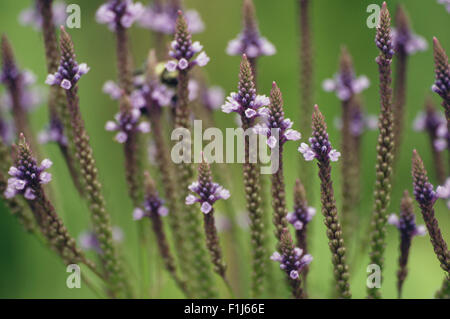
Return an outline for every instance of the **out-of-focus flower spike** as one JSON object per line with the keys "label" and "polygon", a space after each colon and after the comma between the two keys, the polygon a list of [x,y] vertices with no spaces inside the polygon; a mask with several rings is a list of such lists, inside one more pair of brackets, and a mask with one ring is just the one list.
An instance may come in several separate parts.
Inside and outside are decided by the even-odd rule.
{"label": "out-of-focus flower spike", "polygon": [[424,236],[426,233],[425,226],[421,225],[417,226],[415,222],[415,216],[413,210],[413,200],[410,196],[408,191],[405,190],[401,201],[400,210],[400,214],[399,218],[396,214],[391,214],[388,219],[388,223],[398,228],[400,235],[400,246],[399,269],[397,273],[397,287],[398,297],[401,298],[402,294],[402,288],[408,272],[407,266],[410,248],[413,236]]}

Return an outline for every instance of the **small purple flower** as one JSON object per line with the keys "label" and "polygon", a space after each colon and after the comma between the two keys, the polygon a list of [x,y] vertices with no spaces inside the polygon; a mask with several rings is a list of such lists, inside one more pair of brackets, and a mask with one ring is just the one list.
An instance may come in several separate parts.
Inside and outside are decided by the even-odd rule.
{"label": "small purple flower", "polygon": [[106,131],[118,131],[115,137],[116,141],[122,144],[126,142],[130,133],[134,131],[137,131],[142,133],[146,133],[150,132],[150,124],[146,121],[138,123],[141,116],[140,109],[132,108],[129,112],[121,111],[115,115],[115,121],[108,121],[105,126]]}
{"label": "small purple flower", "polygon": [[400,49],[404,50],[409,56],[417,52],[427,50],[428,45],[424,37],[415,34],[409,31],[410,30],[402,32],[396,28],[392,28],[392,32],[391,34],[394,48],[397,53]]}
{"label": "small purple flower", "polygon": [[[20,85],[21,87],[21,95],[20,97],[21,101],[20,105],[27,111],[31,111],[44,102],[44,96],[42,88],[34,86],[33,85],[36,81],[36,76],[30,70],[25,70],[20,73],[21,77]],[[0,103],[8,109],[12,108],[13,103],[9,94],[4,94],[0,96]]]}
{"label": "small purple flower", "polygon": [[164,201],[159,197],[157,193],[154,194],[148,193],[142,205],[143,208],[135,208],[133,212],[133,220],[140,220],[146,217],[150,217],[152,213],[155,213],[162,217],[163,217],[168,215],[168,210],[166,206],[164,206]]}
{"label": "small purple flower", "polygon": [[122,95],[122,90],[119,86],[118,84],[111,80],[105,82],[102,88],[103,93],[107,94],[114,100],[118,100]]}
{"label": "small purple flower", "polygon": [[49,74],[46,79],[45,83],[49,85],[57,85],[61,86],[64,90],[69,90],[78,82],[82,75],[88,73],[90,69],[85,62],[78,65],[77,61],[72,61],[72,66],[65,62],[64,61],[64,57],[61,58],[61,63],[59,67],[57,72],[53,74]]}
{"label": "small purple flower", "polygon": [[[172,3],[153,3],[146,7],[138,22],[140,26],[158,32],[171,35],[175,34],[175,28],[178,12],[181,8],[179,6]],[[186,10],[184,14],[188,25],[188,29],[191,34],[199,33],[204,30],[204,24],[198,12],[194,10]]]}
{"label": "small purple flower", "polygon": [[419,131],[427,131],[433,138],[433,146],[436,150],[440,152],[447,148],[448,142],[450,138],[447,129],[447,123],[445,118],[443,114],[434,110],[431,110],[426,112],[420,112],[415,118],[413,126],[414,130]]}
{"label": "small purple flower", "polygon": [[447,206],[450,210],[450,178],[447,178],[444,184],[445,185],[438,186],[436,189],[436,196],[439,198],[446,199],[447,201]]}
{"label": "small purple flower", "polygon": [[225,95],[224,91],[221,87],[217,86],[212,86],[210,87],[205,89],[203,93],[202,94],[202,100],[205,107],[210,110],[215,110],[220,108],[224,101]]}
{"label": "small purple flower", "polygon": [[[86,250],[91,250],[95,251],[100,254],[104,254],[103,253],[100,247],[100,242],[99,242],[97,237],[93,231],[85,231],[79,234],[78,241],[82,249],[88,251]],[[117,226],[113,226],[115,227],[112,227],[112,237],[113,241],[117,243],[121,243],[123,240],[124,236],[123,232],[121,228]]]}
{"label": "small purple flower", "polygon": [[323,81],[322,86],[325,92],[335,92],[338,98],[343,101],[350,99],[354,95],[359,93],[365,89],[369,87],[370,83],[369,79],[364,75],[357,77],[352,73],[351,76],[339,73],[334,76],[334,79],[327,79]]}
{"label": "small purple flower", "polygon": [[204,214],[208,214],[212,210],[212,206],[217,200],[222,199],[227,200],[230,196],[230,192],[218,184],[210,181],[206,182],[201,180],[192,183],[189,187],[189,190],[197,195],[191,194],[187,196],[185,202],[187,205],[191,205],[197,202],[201,203],[201,210]]}
{"label": "small purple flower", "polygon": [[11,122],[11,121],[5,119],[3,112],[0,109],[0,138],[2,142],[8,144],[6,145],[10,145],[15,137],[14,130],[14,126]]}
{"label": "small purple flower", "polygon": [[38,134],[38,142],[41,144],[46,144],[50,142],[55,142],[60,145],[67,146],[68,144],[67,138],[64,133],[63,125],[60,120],[52,119],[49,124],[47,128],[42,131]]}
{"label": "small purple flower", "polygon": [[31,162],[20,159],[19,158],[17,166],[11,166],[8,173],[11,176],[8,180],[8,184],[4,194],[6,198],[11,198],[22,193],[27,200],[33,200],[36,198],[35,193],[41,184],[47,184],[52,180],[52,175],[44,171],[52,166],[53,163],[48,159],[44,159],[39,167],[35,161]]}
{"label": "small purple flower", "polygon": [[[42,17],[37,6],[39,5],[40,1],[35,1],[35,5],[25,9],[21,11],[18,19],[20,24],[24,26],[31,26],[35,31],[40,31],[42,27]],[[66,12],[66,4],[63,2],[55,2],[52,7],[53,21],[54,25],[59,26],[64,25],[67,17]]]}
{"label": "small purple flower", "polygon": [[[274,148],[278,145],[283,145],[286,141],[291,140],[295,141],[300,139],[302,135],[298,131],[291,129],[293,122],[289,119],[283,117],[285,116],[280,116],[278,120],[275,120],[273,115],[271,114],[266,118],[266,122],[262,124],[256,124],[253,129],[254,133],[267,136],[267,144],[270,148]],[[280,127],[276,126],[278,121],[280,123]]]}
{"label": "small purple flower", "polygon": [[321,158],[328,157],[331,161],[336,162],[340,158],[341,153],[336,150],[331,148],[331,145],[328,140],[320,141],[314,137],[308,139],[312,146],[310,146],[306,143],[302,143],[298,149],[299,152],[302,153],[306,161],[311,161],[315,158]]}
{"label": "small purple flower", "polygon": [[270,105],[270,99],[264,95],[256,95],[255,93],[250,96],[249,94],[243,95],[238,93],[232,92],[229,97],[227,97],[225,104],[221,106],[223,112],[226,113],[236,112],[242,117],[246,118],[251,119],[261,116],[267,116],[268,112],[266,106]]}
{"label": "small purple flower", "polygon": [[423,225],[416,226],[415,221],[415,215],[408,216],[404,215],[404,214],[399,217],[395,214],[391,214],[388,218],[388,223],[398,228],[402,234],[402,236],[406,237],[411,238],[415,236],[425,236],[426,232],[426,227]]}
{"label": "small purple flower", "polygon": [[[378,125],[378,116],[371,114],[365,114],[359,109],[353,109],[351,113],[350,131],[353,136],[357,137],[361,136],[364,132],[368,130],[372,131],[377,129]],[[342,120],[339,116],[334,119],[334,125],[338,130],[342,130]]]}
{"label": "small purple flower", "polygon": [[[162,84],[157,80],[150,81],[150,83],[146,83],[145,81],[141,81],[138,75],[134,80],[135,89],[131,92],[130,99],[131,103],[134,108],[140,109],[142,113],[146,113],[147,99],[152,100],[153,105],[157,105],[160,107],[166,106],[170,104],[175,94],[173,90]],[[123,91],[115,82],[110,80],[104,83],[102,90],[105,94],[107,94],[114,100],[118,100],[122,95]]]}
{"label": "small purple flower", "polygon": [[443,4],[446,8],[446,9],[450,14],[450,0],[438,0],[439,5],[440,4]]}
{"label": "small purple flower", "polygon": [[104,24],[108,24],[110,31],[116,31],[119,27],[123,28],[127,28],[131,27],[134,22],[143,14],[144,8],[142,4],[138,2],[134,3],[130,0],[109,0],[108,2],[100,6],[96,13],[96,19],[98,23]]}
{"label": "small purple flower", "polygon": [[446,123],[442,123],[437,127],[436,132],[436,138],[434,142],[433,141],[434,148],[438,151],[442,151],[447,148],[450,142],[450,135],[448,131],[448,128]]}
{"label": "small purple flower", "polygon": [[303,250],[297,247],[293,249],[295,254],[287,256],[279,253],[280,252],[275,251],[270,258],[272,260],[280,263],[280,268],[288,274],[290,278],[294,280],[298,278],[301,272],[304,267],[310,264],[313,258],[310,254],[303,254]]}
{"label": "small purple flower", "polygon": [[317,210],[313,207],[307,207],[306,211],[305,211],[300,207],[299,207],[293,212],[291,212],[287,214],[286,218],[289,223],[293,225],[293,227],[297,230],[301,230],[306,224],[310,222],[315,215]]}
{"label": "small purple flower", "polygon": [[[186,40],[180,38],[176,38],[171,44],[171,48],[172,48],[169,52],[169,56],[174,59],[167,62],[166,64],[166,68],[169,72],[173,72],[177,70],[186,70],[190,69],[196,65],[203,67],[208,63],[210,59],[203,50],[203,46],[197,41],[193,43],[191,41],[191,35],[189,34]],[[196,53],[199,53],[196,58],[192,60],[192,59]]]}

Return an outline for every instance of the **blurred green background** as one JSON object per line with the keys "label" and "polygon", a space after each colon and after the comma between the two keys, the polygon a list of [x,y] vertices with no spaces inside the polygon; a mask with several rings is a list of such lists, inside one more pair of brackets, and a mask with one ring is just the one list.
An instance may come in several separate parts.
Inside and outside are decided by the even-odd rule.
{"label": "blurred green background", "polygon": [[[115,48],[114,36],[106,27],[95,22],[95,11],[103,1],[71,0],[81,6],[81,29],[68,30],[73,37],[79,62],[86,62],[92,69],[80,82],[81,108],[91,140],[103,184],[108,209],[115,225],[120,225],[126,235],[121,248],[131,268],[136,273],[139,253],[136,226],[131,217],[132,206],[127,194],[123,166],[122,146],[112,141],[112,135],[104,130],[104,124],[117,110],[117,104],[100,91],[105,80],[116,79]],[[371,2],[381,5],[381,1],[341,0],[312,0],[315,100],[328,120],[331,142],[339,149],[340,135],[332,123],[341,111],[340,103],[334,94],[322,92],[321,85],[323,80],[333,75],[337,69],[340,46],[345,44],[353,56],[357,74],[366,74],[371,80],[371,87],[363,93],[364,104],[369,114],[378,114],[379,106],[377,65],[374,60],[378,53],[374,43],[375,30],[366,27],[367,7]],[[0,298],[67,298],[96,297],[85,285],[80,289],[67,289],[65,268],[57,257],[24,232],[13,216],[1,204],[0,209]],[[286,115],[298,123],[299,116],[298,37],[297,8],[295,0],[274,1],[255,0],[261,32],[278,48],[275,56],[261,58],[258,63],[259,92],[268,95],[272,81],[276,80],[283,93]],[[227,56],[224,51],[228,41],[236,36],[241,27],[241,0],[185,0],[185,7],[198,9],[206,26],[206,31],[193,37],[201,42],[211,59],[205,69],[212,84],[221,85],[227,94],[236,89],[239,63],[239,58]],[[398,212],[400,199],[404,189],[412,190],[410,171],[411,149],[416,148],[423,157],[433,183],[436,183],[427,135],[412,131],[412,121],[423,105],[434,79],[432,52],[430,48],[425,52],[418,53],[410,58],[404,141],[395,178],[390,212]],[[33,1],[0,1],[0,32],[7,34],[11,41],[19,64],[37,74],[39,84],[45,87],[46,68],[41,34],[19,24],[17,19],[21,10],[29,6]],[[404,286],[404,298],[431,298],[442,283],[444,276],[427,236],[414,239],[410,256],[408,277]],[[57,208],[74,237],[89,227],[89,212],[75,191],[56,146],[48,145],[42,149],[56,164],[51,168]],[[430,47],[432,36],[437,36],[445,49],[450,53],[450,14],[436,0],[387,1],[393,16],[397,3],[403,3],[409,14],[415,32],[425,37]],[[310,253],[314,256],[308,281],[310,297],[323,298],[332,297],[332,272],[330,256],[322,216],[318,212],[310,228]],[[362,158],[361,219],[358,230],[365,231],[373,205],[372,194],[375,171],[375,151],[377,131],[364,134]],[[382,292],[385,298],[395,298],[399,235],[394,227],[388,226],[385,274]],[[183,297],[165,274],[153,248],[149,264],[152,283],[152,297],[173,298]],[[285,152],[285,170],[288,205],[292,209],[292,187],[298,174],[298,162],[304,160],[296,150],[298,143],[288,143]],[[136,65],[141,65],[153,44],[150,31],[134,26],[130,33],[133,54]],[[367,256],[352,268],[352,290],[354,297],[363,298],[365,294]],[[243,210],[245,206],[240,165],[232,165],[234,185],[225,185],[232,193],[231,201]],[[248,287],[250,258],[248,233],[244,230],[242,234],[244,259],[238,260],[244,286]],[[450,223],[449,212],[442,200],[437,203],[437,216],[446,241],[450,240]],[[47,121],[47,108],[42,106],[31,115],[34,129],[39,131]],[[234,118],[218,111],[215,114],[219,128],[235,127]],[[340,205],[340,162],[333,166],[335,194]],[[315,181],[311,186],[317,195],[313,205],[318,208],[319,183]],[[279,291],[278,297],[288,297],[286,289]],[[281,278],[282,273],[273,265],[276,275]],[[439,98],[433,93],[434,102],[439,104]],[[416,206],[419,224],[422,220]]]}

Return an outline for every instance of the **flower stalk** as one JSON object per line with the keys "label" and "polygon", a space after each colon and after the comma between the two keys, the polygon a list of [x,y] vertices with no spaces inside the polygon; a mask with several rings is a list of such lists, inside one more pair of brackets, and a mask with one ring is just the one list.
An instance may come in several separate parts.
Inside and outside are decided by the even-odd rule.
{"label": "flower stalk", "polygon": [[204,230],[206,237],[206,243],[210,254],[211,260],[214,266],[214,270],[224,281],[231,293],[232,293],[231,287],[226,277],[226,271],[227,267],[223,259],[217,230],[215,225],[214,210],[213,206],[216,201],[220,199],[227,200],[230,196],[229,191],[225,189],[217,183],[213,183],[211,170],[209,165],[203,157],[199,166],[198,175],[198,181],[194,182],[189,186],[189,190],[193,193],[186,197],[186,204],[191,205],[197,202],[201,203],[201,212],[203,213],[204,223]]}
{"label": "flower stalk", "polygon": [[87,73],[89,69],[86,64],[78,64],[75,59],[73,43],[68,33],[61,27],[60,47],[61,51],[61,63],[58,69],[57,73],[48,75],[46,83],[53,85],[59,85],[65,90],[68,108],[70,113],[72,130],[74,135],[74,142],[78,161],[86,188],[86,199],[89,205],[92,215],[92,219],[94,231],[100,242],[100,246],[102,253],[99,257],[102,263],[106,279],[110,285],[110,294],[115,297],[125,296],[123,294],[127,288],[125,282],[123,271],[116,249],[113,243],[110,216],[106,211],[105,202],[102,192],[102,187],[98,177],[98,171],[95,164],[93,153],[81,114],[80,110],[77,83],[83,74]]}
{"label": "flower stalk", "polygon": [[139,220],[145,217],[149,217],[152,223],[152,229],[155,234],[159,252],[164,262],[164,265],[166,269],[170,274],[180,289],[186,294],[187,294],[186,282],[178,275],[176,268],[175,261],[170,249],[163,226],[162,217],[166,216],[169,212],[167,208],[163,205],[164,203],[159,196],[154,182],[151,178],[149,173],[144,171],[145,197],[144,201],[141,207],[143,208],[137,207],[133,213],[134,220]]}
{"label": "flower stalk", "polygon": [[[174,60],[169,61],[166,65],[166,70],[171,71],[178,70],[177,100],[175,120],[175,127],[190,130],[190,111],[188,94],[189,70],[196,65],[203,66],[207,64],[209,59],[204,52],[200,53],[194,61],[192,59],[195,53],[201,51],[202,47],[198,42],[192,43],[190,34],[183,14],[179,11],[176,27],[175,39],[172,43],[172,50],[168,53]],[[200,225],[201,224],[200,217],[195,211],[192,206],[185,206],[182,223],[185,227],[182,233],[188,241],[188,249],[186,257],[188,258],[187,268],[185,271],[186,278],[189,278],[188,284],[190,293],[197,296],[207,298],[215,297],[216,293],[214,288],[212,275],[202,232]],[[179,189],[181,190],[179,196],[185,199],[188,195],[188,187],[193,178],[194,174],[192,165],[189,160],[188,164],[184,162],[177,165],[177,172]],[[192,157],[190,150],[191,146],[189,141],[184,141],[183,149],[184,155],[191,159]]]}
{"label": "flower stalk", "polygon": [[[379,117],[379,133],[377,145],[376,176],[376,180],[374,192],[374,207],[371,219],[370,264],[378,265],[382,272],[384,262],[383,258],[385,247],[385,239],[387,216],[386,211],[390,201],[392,165],[393,161],[394,141],[391,78],[391,66],[392,58],[394,54],[391,36],[390,15],[385,2],[384,1],[380,14],[380,22],[377,30],[375,42],[380,51],[379,55],[376,59],[379,68],[380,82],[380,89],[381,111]],[[367,291],[369,298],[381,298],[379,289],[367,287]]]}
{"label": "flower stalk", "polygon": [[331,168],[330,161],[337,161],[340,155],[338,151],[333,149],[329,140],[325,120],[317,105],[316,104],[312,118],[312,136],[309,140],[310,146],[304,143],[301,144],[299,150],[307,161],[317,160],[317,164],[319,168],[319,178],[321,182],[321,194],[322,212],[325,218],[324,222],[327,228],[327,236],[329,240],[329,245],[332,256],[332,260],[334,268],[334,275],[336,283],[336,288],[341,298],[351,298],[349,279],[348,266],[346,262],[346,250],[338,214],[331,177]]}
{"label": "flower stalk", "polygon": [[51,247],[58,253],[66,265],[74,263],[84,263],[96,273],[95,265],[85,257],[81,250],[77,247],[76,242],[71,236],[46,195],[42,185],[47,184],[51,181],[52,177],[46,170],[52,166],[52,162],[48,159],[44,159],[40,165],[38,165],[29,145],[26,141],[24,136],[21,132],[19,139],[19,143],[17,147],[14,166],[11,166],[8,173],[11,177],[8,180],[8,185],[3,195],[8,199],[11,199],[18,195],[23,195],[29,206],[41,231]]}
{"label": "flower stalk", "polygon": [[424,225],[417,226],[415,222],[415,216],[413,210],[413,201],[409,194],[409,192],[405,190],[404,194],[401,201],[400,210],[400,217],[395,214],[391,214],[388,219],[388,223],[398,228],[400,235],[400,246],[399,269],[397,272],[397,286],[398,298],[402,298],[402,292],[403,284],[407,276],[408,272],[407,266],[410,248],[414,236],[424,236],[426,232]]}
{"label": "flower stalk", "polygon": [[[264,218],[262,210],[259,166],[256,162],[256,151],[255,147],[250,147],[250,136],[246,133],[244,143],[245,154],[243,167],[244,177],[244,188],[246,197],[247,209],[249,213],[252,248],[252,297],[260,297],[263,289],[263,279],[265,275],[265,271],[264,266],[266,254],[266,240],[264,234]],[[235,112],[240,116],[243,130],[246,131],[254,127],[255,120],[262,115],[267,114],[267,109],[263,107],[270,104],[270,100],[264,96],[256,95],[256,91],[251,66],[245,53],[241,60],[239,76],[238,93],[231,93],[226,102],[222,107],[222,111],[226,113]]]}

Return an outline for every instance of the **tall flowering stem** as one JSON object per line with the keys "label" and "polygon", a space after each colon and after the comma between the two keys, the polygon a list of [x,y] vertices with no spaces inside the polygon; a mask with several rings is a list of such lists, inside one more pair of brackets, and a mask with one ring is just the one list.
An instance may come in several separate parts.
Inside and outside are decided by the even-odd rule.
{"label": "tall flowering stem", "polygon": [[302,290],[300,275],[305,268],[312,260],[312,256],[308,254],[304,253],[302,249],[295,247],[293,243],[292,238],[287,228],[284,228],[281,232],[280,252],[276,251],[271,255],[271,260],[276,261],[280,263],[280,267],[288,276],[294,298],[300,299],[304,297],[303,288]]}
{"label": "tall flowering stem", "polygon": [[[357,217],[356,210],[359,199],[360,188],[359,190],[360,171],[358,145],[359,143],[357,135],[359,116],[361,112],[359,102],[356,95],[369,86],[369,79],[365,76],[356,77],[353,66],[352,58],[346,48],[342,46],[340,61],[340,68],[339,72],[334,79],[328,79],[323,82],[323,86],[326,91],[334,91],[342,103],[342,140],[341,144],[342,152],[342,209],[342,224],[345,236],[352,234],[357,221]],[[348,243],[350,238],[346,237]]]}
{"label": "tall flowering stem", "polygon": [[[172,43],[172,50],[168,53],[174,60],[169,61],[166,65],[166,70],[171,71],[178,70],[177,100],[175,120],[175,128],[190,130],[190,123],[189,92],[188,88],[189,76],[189,70],[196,65],[203,66],[207,64],[209,59],[204,52],[200,53],[194,61],[192,59],[195,53],[201,51],[202,47],[198,42],[192,43],[190,34],[183,14],[179,11],[176,27],[175,39]],[[182,223],[185,227],[182,233],[189,245],[186,254],[187,262],[185,275],[188,280],[189,290],[191,294],[207,298],[214,297],[216,293],[214,287],[211,269],[207,254],[202,231],[200,226],[201,222],[200,217],[192,206],[185,206]],[[194,175],[193,168],[191,163],[181,163],[177,165],[177,172],[179,189],[181,190],[179,196],[185,199],[188,195],[188,187]],[[190,147],[191,149],[190,141],[185,141],[183,146],[183,152],[187,153],[189,159],[191,159]]]}
{"label": "tall flowering stem", "polygon": [[[250,221],[251,236],[252,248],[252,293],[253,297],[257,297],[261,296],[263,285],[263,280],[265,273],[264,265],[266,253],[264,230],[264,220],[261,208],[261,200],[260,193],[261,191],[259,166],[254,159],[257,151],[254,146],[250,146],[250,136],[246,133],[244,143],[245,155],[243,167],[244,177],[244,187],[249,215]],[[238,93],[231,93],[226,102],[222,107],[222,111],[226,113],[236,112],[240,117],[243,130],[246,131],[253,128],[256,119],[262,115],[267,114],[267,109],[263,107],[270,104],[270,100],[264,96],[256,95],[256,91],[251,66],[246,55],[244,54],[240,65]]]}
{"label": "tall flowering stem", "polygon": [[213,183],[211,170],[209,164],[202,157],[202,162],[199,166],[198,181],[194,182],[189,186],[189,190],[193,193],[186,197],[186,204],[191,205],[197,202],[201,203],[201,212],[203,213],[204,221],[204,229],[206,237],[206,242],[214,268],[215,272],[221,276],[229,289],[231,290],[229,283],[226,277],[226,265],[223,259],[218,235],[215,223],[213,204],[220,199],[228,199],[230,195],[229,191],[225,189],[217,183]]}
{"label": "tall flowering stem", "polygon": [[[312,219],[316,213],[316,208],[308,206],[305,188],[298,178],[295,183],[294,190],[294,207],[293,211],[287,214],[286,218],[289,223],[293,225],[295,232],[297,243],[297,247],[303,250],[304,254],[308,253],[307,234],[307,227],[309,223]],[[306,288],[306,279],[308,272],[308,266],[302,271],[304,284],[303,282],[304,291]]]}
{"label": "tall flowering stem", "polygon": [[[445,51],[442,47],[437,38],[433,37],[434,50],[435,72],[436,80],[431,89],[436,93],[440,95],[442,99],[442,103],[447,121],[447,135],[450,130],[450,68],[447,55]],[[450,149],[450,145],[447,145],[448,149]]]}
{"label": "tall flowering stem", "polygon": [[413,210],[413,200],[410,196],[408,191],[405,191],[401,201],[400,210],[400,216],[393,214],[389,216],[388,223],[398,228],[400,235],[400,246],[399,269],[397,273],[397,287],[398,297],[401,298],[403,285],[408,273],[407,265],[411,243],[414,236],[424,236],[426,232],[424,225],[417,226],[415,222],[415,216]]}
{"label": "tall flowering stem", "polygon": [[273,222],[275,226],[275,234],[279,244],[281,243],[281,236],[282,232],[287,226],[286,216],[287,212],[285,196],[285,189],[283,169],[283,160],[282,156],[284,143],[289,140],[297,140],[301,137],[300,133],[292,129],[293,122],[284,117],[282,93],[274,81],[270,95],[270,104],[268,108],[266,123],[254,125],[256,133],[267,135],[267,144],[272,150],[273,160],[276,164],[272,168],[277,170],[272,173],[272,190]]}
{"label": "tall flowering stem", "polygon": [[158,194],[154,182],[151,178],[149,172],[144,172],[145,182],[145,198],[143,204],[135,209],[133,213],[134,220],[139,220],[145,217],[149,217],[152,223],[152,227],[155,234],[159,252],[164,262],[165,267],[179,287],[184,293],[187,293],[186,289],[187,289],[185,281],[179,276],[177,272],[174,258],[170,250],[170,247],[167,240],[163,224],[161,217],[166,216],[169,212],[167,208],[163,205],[164,203]]}
{"label": "tall flowering stem", "polygon": [[[57,142],[59,148],[66,162],[74,184],[80,194],[83,193],[82,183],[79,176],[79,170],[76,166],[73,141],[73,137],[70,125],[70,115],[66,103],[64,89],[54,86],[50,88],[48,100],[50,122],[48,132],[45,133],[47,137],[44,142],[51,141]],[[55,26],[55,21],[52,8],[53,4],[53,0],[37,0],[37,4],[41,17],[41,22],[47,65],[47,70],[49,74],[57,72],[60,57]]]}
{"label": "tall flowering stem", "polygon": [[23,100],[25,80],[24,74],[18,67],[15,60],[13,50],[9,41],[6,35],[2,35],[1,42],[2,68],[0,76],[0,82],[6,85],[12,106],[12,110],[16,131],[25,133],[26,135],[30,137],[30,141],[36,151],[37,149],[37,143],[33,136],[32,131]]}
{"label": "tall flowering stem", "polygon": [[394,119],[394,137],[395,141],[394,146],[395,148],[394,153],[395,157],[399,151],[402,135],[406,100],[407,82],[407,66],[409,56],[418,51],[422,51],[426,49],[427,45],[426,41],[421,37],[412,32],[407,14],[402,6],[398,5],[395,17],[396,29],[393,30],[392,39],[397,60],[396,67],[396,72],[394,90],[394,101],[393,105]]}
{"label": "tall flowering stem", "polygon": [[86,184],[86,199],[89,205],[92,215],[92,220],[95,234],[99,240],[102,253],[100,258],[107,281],[109,282],[112,296],[117,297],[123,296],[125,286],[123,270],[120,264],[119,258],[113,243],[110,216],[106,211],[105,202],[102,193],[102,188],[98,178],[98,171],[95,164],[93,153],[81,114],[79,105],[78,90],[77,82],[89,69],[86,64],[78,64],[75,59],[73,43],[68,33],[61,27],[60,47],[61,51],[61,62],[57,72],[48,76],[46,82],[51,85],[59,85],[65,89],[68,108],[71,116],[71,126],[73,131],[76,154],[83,178]]}
{"label": "tall flowering stem", "polygon": [[47,184],[51,181],[52,175],[45,171],[53,165],[49,159],[45,159],[38,165],[27,142],[23,134],[20,134],[19,143],[16,148],[15,165],[10,167],[8,173],[11,177],[8,180],[8,185],[4,195],[8,200],[18,195],[23,195],[32,211],[39,227],[49,244],[59,255],[63,260],[65,264],[78,263],[84,263],[90,267],[95,271],[95,266],[91,261],[87,260],[81,250],[77,247],[75,239],[71,236],[46,195],[42,185]]}
{"label": "tall flowering stem", "polygon": [[[385,239],[387,216],[386,211],[390,201],[391,185],[391,179],[394,144],[393,119],[391,77],[391,64],[394,51],[391,37],[390,18],[390,14],[384,1],[380,14],[380,20],[375,41],[380,53],[376,60],[379,67],[380,81],[380,88],[381,110],[379,117],[379,133],[377,147],[376,174],[376,180],[374,192],[374,209],[372,215],[371,223],[370,264],[376,264],[383,270],[383,258],[385,247]],[[371,298],[380,298],[380,294],[379,289],[373,288],[368,288],[368,296]]]}
{"label": "tall flowering stem", "polygon": [[434,208],[434,204],[437,198],[436,194],[431,183],[429,183],[427,173],[422,160],[416,150],[414,149],[412,159],[412,171],[414,194],[416,200],[420,207],[425,224],[427,228],[434,251],[440,263],[441,267],[446,273],[448,279],[450,272],[450,253],[446,242],[443,237],[437,220],[435,216]]}
{"label": "tall flowering stem", "polygon": [[334,267],[334,275],[336,283],[336,287],[341,298],[351,298],[349,282],[348,266],[346,262],[346,250],[339,220],[331,177],[331,168],[330,161],[337,161],[340,155],[338,151],[333,149],[329,141],[325,119],[316,104],[312,118],[312,136],[309,140],[310,146],[304,143],[301,144],[299,150],[308,162],[316,158],[319,169],[319,176],[321,183],[321,194],[322,212],[325,218],[324,222],[327,228],[327,234],[332,255],[332,260]]}

